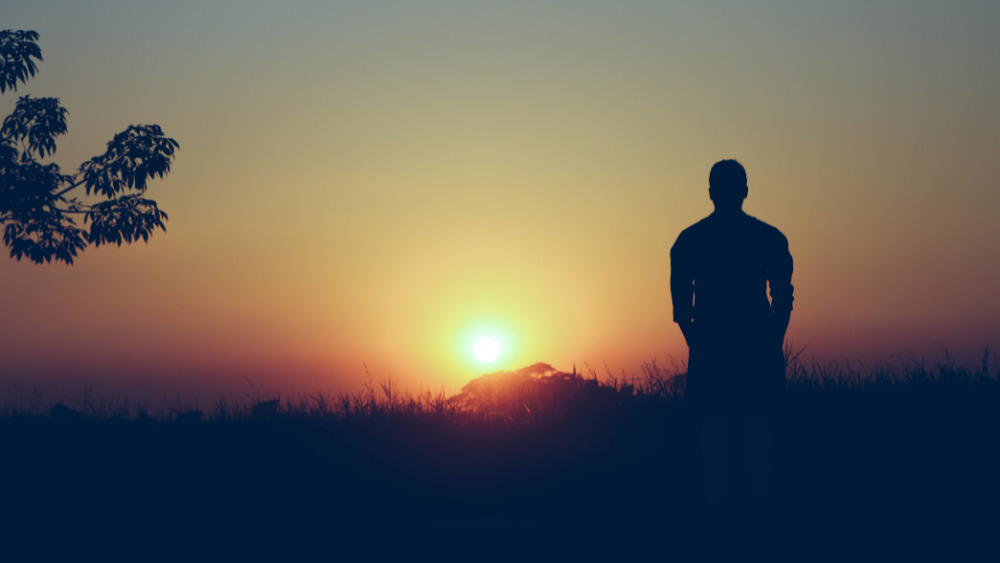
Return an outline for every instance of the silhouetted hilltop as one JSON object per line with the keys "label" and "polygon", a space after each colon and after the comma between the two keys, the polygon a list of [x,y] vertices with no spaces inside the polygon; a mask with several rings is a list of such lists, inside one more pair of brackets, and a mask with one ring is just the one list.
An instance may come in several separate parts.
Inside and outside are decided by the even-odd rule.
{"label": "silhouetted hilltop", "polygon": [[469,382],[451,401],[460,409],[471,414],[509,421],[525,421],[544,417],[563,416],[576,404],[582,401],[590,403],[598,401],[616,401],[633,395],[632,386],[602,385],[595,377],[586,378],[575,372],[562,372],[548,364],[539,362],[515,371],[499,371],[481,376]]}

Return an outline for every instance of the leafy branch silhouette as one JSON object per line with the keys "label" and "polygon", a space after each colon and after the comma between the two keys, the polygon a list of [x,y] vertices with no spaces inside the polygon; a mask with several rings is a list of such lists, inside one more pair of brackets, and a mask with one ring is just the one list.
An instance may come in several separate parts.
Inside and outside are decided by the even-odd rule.
{"label": "leafy branch silhouette", "polygon": [[[24,257],[35,263],[48,263],[54,260],[72,264],[78,253],[89,245],[132,243],[140,239],[147,241],[155,229],[165,230],[167,217],[154,200],[143,197],[149,180],[168,175],[179,143],[165,135],[158,125],[131,125],[107,143],[107,151],[82,163],[75,174],[63,174],[56,163],[42,161],[56,152],[56,137],[65,134],[67,110],[60,105],[58,98],[34,98],[26,94],[19,98],[13,111],[0,125],[0,222],[4,227],[3,242],[17,261]],[[0,30],[0,93],[14,90],[37,72],[37,62],[43,61],[36,31]],[[68,194],[82,186],[89,199],[85,201]],[[82,215],[83,227],[73,218]]]}

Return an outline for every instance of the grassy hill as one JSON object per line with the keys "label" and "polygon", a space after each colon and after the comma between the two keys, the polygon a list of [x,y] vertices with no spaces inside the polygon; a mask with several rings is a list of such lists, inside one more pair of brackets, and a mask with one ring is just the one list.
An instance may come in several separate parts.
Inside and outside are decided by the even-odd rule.
{"label": "grassy hill", "polygon": [[80,405],[7,405],[0,422],[5,490],[3,529],[13,538],[78,536],[97,543],[122,541],[216,543],[225,538],[280,538],[432,537],[449,541],[497,541],[511,545],[602,546],[611,550],[695,549],[746,533],[774,545],[830,549],[871,543],[887,549],[977,548],[990,543],[1000,505],[1000,386],[995,356],[986,355],[981,366],[962,366],[949,359],[862,368],[846,364],[806,365],[791,357],[786,402],[776,421],[776,499],[768,507],[735,507],[722,524],[711,519],[701,502],[697,427],[684,396],[684,375],[649,364],[635,380],[559,371],[545,364],[482,376],[454,396],[402,393],[389,381],[354,394],[271,397],[253,393],[220,400],[207,413],[193,408],[151,411],[140,404],[88,401]]}

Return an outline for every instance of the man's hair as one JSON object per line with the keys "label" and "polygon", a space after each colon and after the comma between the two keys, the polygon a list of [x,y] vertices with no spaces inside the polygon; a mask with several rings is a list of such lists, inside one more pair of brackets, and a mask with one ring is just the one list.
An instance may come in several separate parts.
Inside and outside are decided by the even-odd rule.
{"label": "man's hair", "polygon": [[747,186],[747,177],[744,167],[737,161],[733,159],[726,159],[715,163],[711,169],[709,179],[710,187],[723,190],[730,189],[739,189]]}

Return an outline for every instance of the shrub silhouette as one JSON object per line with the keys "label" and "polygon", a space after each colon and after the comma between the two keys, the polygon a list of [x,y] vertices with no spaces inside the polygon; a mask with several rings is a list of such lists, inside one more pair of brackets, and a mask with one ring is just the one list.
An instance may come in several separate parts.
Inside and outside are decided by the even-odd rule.
{"label": "shrub silhouette", "polygon": [[631,397],[634,388],[627,386],[620,388],[600,384],[596,378],[586,379],[579,374],[562,372],[545,363],[538,363],[512,372],[502,371],[484,375],[469,382],[452,400],[462,412],[475,416],[512,423],[523,423],[553,419],[565,419],[573,409],[583,403],[591,404],[602,402],[616,403],[624,397]]}

